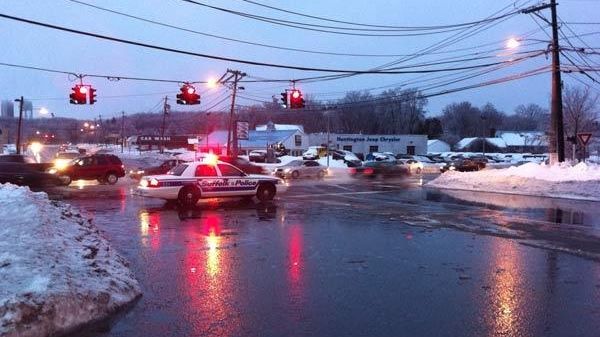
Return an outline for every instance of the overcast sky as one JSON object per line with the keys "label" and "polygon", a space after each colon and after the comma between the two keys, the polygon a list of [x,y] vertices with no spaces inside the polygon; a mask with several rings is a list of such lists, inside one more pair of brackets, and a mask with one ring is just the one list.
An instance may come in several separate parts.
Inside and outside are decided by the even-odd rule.
{"label": "overcast sky", "polygon": [[[177,54],[121,44],[44,28],[0,18],[0,62],[55,69],[77,73],[197,81],[220,77],[228,68],[244,71],[252,79],[295,79],[328,74],[248,65]],[[365,70],[399,59],[399,57],[352,57],[292,52],[231,42],[139,21],[65,0],[1,0],[0,13],[110,36],[199,53],[253,61],[318,68]],[[462,32],[458,30],[441,34],[407,37],[352,36],[296,29],[258,21],[177,0],[156,0],[134,1],[110,0],[102,1],[80,0],[108,9],[204,33],[259,43],[293,48],[340,53],[397,55],[412,54],[441,40]],[[72,76],[0,66],[0,99],[13,99],[22,95],[32,100],[35,108],[45,107],[56,115],[86,119],[115,116],[124,111],[128,113],[158,111],[159,101],[167,94],[172,101],[179,84],[87,78],[83,81],[97,88],[98,101],[95,105],[77,106],[68,104],[68,96],[75,80]],[[534,1],[461,0],[457,1],[425,0],[381,0],[359,1],[335,0],[319,1],[255,0],[260,3],[303,13],[346,21],[379,25],[410,26],[449,25],[483,19],[504,8],[504,13],[524,5],[535,5]],[[478,48],[443,54],[425,55],[401,64],[408,65],[454,57],[458,59],[493,55],[497,57],[472,61],[469,65],[510,60],[519,56],[505,52],[481,53],[501,47],[509,37],[527,38],[516,52],[546,49],[550,28],[544,24],[543,31],[529,15],[521,14],[487,25],[480,32],[438,51],[442,52],[485,45]],[[438,115],[446,104],[467,100],[479,106],[489,102],[510,114],[518,104],[536,103],[547,108],[550,94],[550,73],[515,81],[431,98],[427,107],[429,116]],[[297,84],[306,94],[322,101],[341,97],[345,91],[368,89],[409,82],[405,87],[436,85],[460,76],[455,72],[422,75],[409,74],[361,75],[333,81]],[[600,0],[561,0],[558,7],[559,17],[577,34],[600,32],[600,24],[578,24],[600,22]],[[199,2],[253,14],[320,25],[342,25],[274,11],[240,0],[196,0]],[[430,89],[427,93],[488,81],[548,65],[551,61],[543,55],[470,80]],[[290,84],[286,83],[246,83],[242,96],[258,100],[269,100]],[[210,89],[203,85],[197,85],[203,95],[201,109],[208,108],[225,96],[226,89]],[[600,48],[600,33],[569,39],[576,47]],[[428,69],[459,67],[465,63],[432,65]],[[600,56],[589,56],[590,64],[600,65]],[[569,76],[564,76],[566,84],[581,84]],[[257,103],[241,97],[239,104],[249,105]],[[592,84],[584,75],[574,75],[582,82]],[[584,62],[573,53],[571,57],[578,65]],[[540,13],[549,18],[551,13],[548,8]],[[224,108],[229,101],[225,101],[214,109]],[[574,34],[563,26],[565,35]],[[174,109],[190,109],[172,104]],[[600,74],[590,73],[599,80]],[[374,95],[383,89],[374,89]]]}

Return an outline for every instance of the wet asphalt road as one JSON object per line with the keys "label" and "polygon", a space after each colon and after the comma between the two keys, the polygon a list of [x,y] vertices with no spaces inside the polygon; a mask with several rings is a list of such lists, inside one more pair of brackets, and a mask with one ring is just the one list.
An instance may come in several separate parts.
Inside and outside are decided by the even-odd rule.
{"label": "wet asphalt road", "polygon": [[132,182],[121,181],[115,186],[76,184],[53,193],[52,197],[71,203],[92,219],[116,248],[127,258],[143,289],[143,298],[110,321],[76,332],[76,336],[542,336],[600,336],[600,264],[595,257],[600,251],[600,208],[598,203],[579,202],[467,192],[442,192],[421,187],[423,180],[412,178],[404,181],[371,181],[337,180],[293,182],[288,192],[267,205],[254,202],[208,200],[192,210],[180,210],[159,200],[145,199],[131,195]]}

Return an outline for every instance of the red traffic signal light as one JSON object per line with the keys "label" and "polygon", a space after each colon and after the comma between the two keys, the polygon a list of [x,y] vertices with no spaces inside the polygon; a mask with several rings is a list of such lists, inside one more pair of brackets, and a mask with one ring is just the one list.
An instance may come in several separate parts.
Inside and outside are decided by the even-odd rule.
{"label": "red traffic signal light", "polygon": [[180,89],[181,93],[180,93],[176,95],[176,100],[177,104],[188,105],[193,105],[200,104],[200,95],[196,93],[196,90],[192,85],[188,84],[184,84]]}
{"label": "red traffic signal light", "polygon": [[72,92],[70,95],[70,104],[87,104],[87,96],[88,88],[83,85],[76,85],[72,88]]}
{"label": "red traffic signal light", "polygon": [[290,109],[297,109],[304,108],[305,106],[305,101],[303,98],[301,91],[296,89],[293,89],[290,94]]}

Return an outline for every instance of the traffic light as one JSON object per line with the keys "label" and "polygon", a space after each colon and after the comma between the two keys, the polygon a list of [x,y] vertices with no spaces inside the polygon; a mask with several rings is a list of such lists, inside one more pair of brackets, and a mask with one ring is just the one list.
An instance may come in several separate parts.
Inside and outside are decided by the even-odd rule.
{"label": "traffic light", "polygon": [[89,89],[89,104],[94,104],[96,101],[96,89],[95,89],[90,86]]}
{"label": "traffic light", "polygon": [[192,85],[188,84],[184,84],[180,89],[181,93],[180,93],[176,95],[177,101],[176,99],[177,104],[188,105],[193,105],[200,104],[200,95],[196,93],[196,90]]}
{"label": "traffic light", "polygon": [[283,108],[287,108],[288,106],[288,93],[286,92],[282,92],[281,95],[282,106]]}
{"label": "traffic light", "polygon": [[200,95],[196,93],[196,91],[194,87],[192,86],[188,86],[187,90],[188,98],[188,104],[191,105],[195,105],[200,104]]}
{"label": "traffic light", "polygon": [[70,103],[73,104],[87,104],[87,94],[88,90],[86,86],[82,85],[76,85],[72,88],[72,92],[70,95]]}
{"label": "traffic light", "polygon": [[301,91],[296,89],[293,89],[290,94],[290,109],[297,109],[304,108],[305,106],[305,101],[303,98]]}

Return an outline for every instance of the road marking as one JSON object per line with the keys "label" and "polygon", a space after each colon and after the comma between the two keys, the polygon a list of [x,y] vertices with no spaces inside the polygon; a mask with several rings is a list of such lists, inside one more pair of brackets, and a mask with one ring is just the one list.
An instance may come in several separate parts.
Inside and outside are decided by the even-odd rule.
{"label": "road marking", "polygon": [[397,190],[375,191],[349,192],[327,193],[314,194],[294,195],[289,196],[287,197],[296,198],[312,197],[325,196],[339,196],[343,195],[374,194],[388,193],[395,192],[399,192],[404,191],[403,189],[399,189]]}

